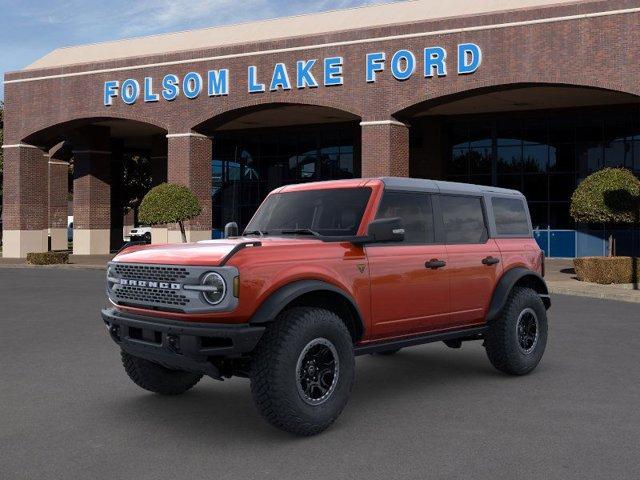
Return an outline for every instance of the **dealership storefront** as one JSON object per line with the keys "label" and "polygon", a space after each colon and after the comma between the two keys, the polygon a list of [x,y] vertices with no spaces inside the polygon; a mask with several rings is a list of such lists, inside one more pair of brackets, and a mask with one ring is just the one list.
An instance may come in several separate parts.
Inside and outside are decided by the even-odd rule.
{"label": "dealership storefront", "polygon": [[[569,196],[579,181],[603,166],[623,166],[640,173],[640,70],[633,54],[640,43],[640,9],[634,1],[590,1],[526,0],[513,3],[514,10],[503,11],[505,2],[489,0],[473,5],[457,0],[435,7],[431,1],[420,0],[57,50],[22,71],[6,74],[3,222],[4,234],[3,256],[16,257],[48,249],[66,247],[67,170],[73,164],[74,253],[103,255],[121,244],[122,217],[121,184],[123,155],[135,153],[150,159],[152,185],[167,181],[190,186],[204,207],[203,215],[189,223],[188,237],[195,240],[218,236],[225,223],[233,220],[244,226],[266,193],[282,184],[354,177],[390,175],[443,179],[520,189],[528,198],[538,242],[552,256],[602,254],[607,233],[599,225],[576,225],[569,216]],[[180,239],[173,226],[152,230],[155,243]],[[619,252],[632,247],[638,232],[626,230],[617,233]]]}

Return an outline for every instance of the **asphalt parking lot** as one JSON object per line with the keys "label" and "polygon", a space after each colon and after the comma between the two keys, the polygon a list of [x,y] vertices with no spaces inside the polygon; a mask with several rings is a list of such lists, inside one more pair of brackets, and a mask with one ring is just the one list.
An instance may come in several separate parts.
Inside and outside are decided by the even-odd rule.
{"label": "asphalt parking lot", "polygon": [[252,405],[247,379],[233,379],[222,383],[207,379],[182,397],[164,398],[142,391],[129,381],[120,365],[118,350],[108,337],[98,313],[104,302],[104,271],[0,268],[1,367],[0,372],[0,479],[254,479],[356,479],[452,478],[497,479],[607,479],[640,478],[637,447],[640,443],[640,385],[638,374],[640,363],[640,306],[634,304],[556,295],[550,317],[550,342],[542,363],[532,375],[515,379],[493,371],[479,343],[465,344],[461,350],[450,350],[441,343],[407,349],[392,357],[368,356],[358,358],[356,383],[350,403],[336,424],[321,436],[300,439],[281,432],[264,423]]}

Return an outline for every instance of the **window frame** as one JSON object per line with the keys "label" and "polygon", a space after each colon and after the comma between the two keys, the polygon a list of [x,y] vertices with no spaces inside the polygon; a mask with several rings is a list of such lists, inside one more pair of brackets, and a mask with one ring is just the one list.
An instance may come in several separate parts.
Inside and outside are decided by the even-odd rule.
{"label": "window frame", "polygon": [[[487,206],[491,212],[491,218],[493,234],[493,237],[499,239],[513,239],[532,238],[534,236],[530,210],[529,209],[529,204],[524,196],[488,194],[485,199]],[[529,232],[527,235],[499,234],[496,220],[493,209],[493,200],[494,198],[520,201],[524,207]],[[548,205],[550,203],[548,202],[537,202],[541,204],[544,203]]]}
{"label": "window frame", "polygon": [[[438,194],[438,200],[440,215],[440,221],[442,229],[442,237],[445,245],[485,245],[492,237],[492,232],[490,226],[489,217],[487,211],[486,196],[481,193],[476,194],[458,193],[444,193]],[[447,197],[460,197],[478,199],[480,203],[485,232],[485,238],[484,242],[479,241],[475,242],[451,242],[447,241],[446,228],[444,222],[444,210],[440,203],[441,198],[446,196]]]}
{"label": "window frame", "polygon": [[371,247],[400,246],[425,246],[444,245],[443,231],[440,227],[442,225],[439,207],[439,194],[435,192],[405,189],[385,188],[376,208],[376,213],[373,220],[378,219],[379,210],[386,194],[390,193],[406,195],[424,195],[430,197],[433,222],[434,238],[434,242],[408,242],[404,241],[398,242],[388,242],[367,244],[367,248]]}

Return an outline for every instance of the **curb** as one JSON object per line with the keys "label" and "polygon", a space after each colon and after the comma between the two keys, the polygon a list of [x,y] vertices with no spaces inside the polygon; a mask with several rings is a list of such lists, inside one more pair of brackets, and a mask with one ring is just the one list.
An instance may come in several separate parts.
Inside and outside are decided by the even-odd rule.
{"label": "curb", "polygon": [[627,302],[632,303],[640,303],[640,292],[635,294],[622,292],[595,292],[568,287],[552,285],[554,284],[549,281],[548,286],[550,294],[558,294],[575,296],[606,300]]}

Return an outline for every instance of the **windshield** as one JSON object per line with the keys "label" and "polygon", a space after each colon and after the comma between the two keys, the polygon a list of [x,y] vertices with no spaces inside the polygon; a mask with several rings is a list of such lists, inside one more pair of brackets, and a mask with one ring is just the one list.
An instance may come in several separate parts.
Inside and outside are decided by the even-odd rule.
{"label": "windshield", "polygon": [[336,189],[312,190],[289,192],[270,195],[259,208],[245,230],[245,235],[252,234],[260,235],[279,234],[309,234],[325,236],[355,236],[371,193],[371,188],[342,188]]}

